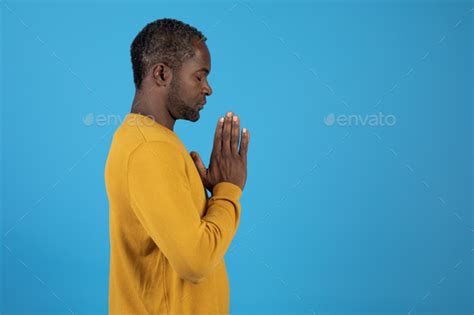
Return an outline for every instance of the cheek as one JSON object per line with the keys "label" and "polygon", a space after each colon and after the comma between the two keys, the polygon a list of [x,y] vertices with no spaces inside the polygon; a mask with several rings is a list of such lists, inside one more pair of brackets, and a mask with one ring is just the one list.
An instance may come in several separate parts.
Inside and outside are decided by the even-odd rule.
{"label": "cheek", "polygon": [[188,85],[188,89],[185,91],[185,95],[189,98],[193,100],[195,100],[198,98],[200,98],[202,88],[201,87],[201,82],[197,81],[199,80],[195,80]]}
{"label": "cheek", "polygon": [[192,97],[199,93],[201,89],[201,82],[200,82],[196,79],[192,78],[189,80],[184,84],[183,85],[183,95],[185,95],[189,97]]}

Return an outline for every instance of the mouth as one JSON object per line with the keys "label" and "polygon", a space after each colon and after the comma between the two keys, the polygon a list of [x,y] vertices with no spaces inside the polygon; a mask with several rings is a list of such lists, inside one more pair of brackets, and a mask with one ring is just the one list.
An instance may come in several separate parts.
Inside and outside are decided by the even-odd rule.
{"label": "mouth", "polygon": [[198,104],[198,106],[200,110],[203,109],[206,103],[206,100],[204,100]]}

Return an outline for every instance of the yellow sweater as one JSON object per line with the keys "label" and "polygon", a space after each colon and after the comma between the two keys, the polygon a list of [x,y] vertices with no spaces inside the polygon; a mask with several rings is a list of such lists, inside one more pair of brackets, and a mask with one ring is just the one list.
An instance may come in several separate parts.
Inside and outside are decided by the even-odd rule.
{"label": "yellow sweater", "polygon": [[129,113],[114,134],[105,169],[105,181],[109,204],[110,238],[109,314],[228,314],[230,293],[224,255],[231,242],[239,224],[241,207],[239,201],[242,191],[238,186],[228,182],[221,182],[215,186],[209,199],[192,158],[175,132],[140,114]]}

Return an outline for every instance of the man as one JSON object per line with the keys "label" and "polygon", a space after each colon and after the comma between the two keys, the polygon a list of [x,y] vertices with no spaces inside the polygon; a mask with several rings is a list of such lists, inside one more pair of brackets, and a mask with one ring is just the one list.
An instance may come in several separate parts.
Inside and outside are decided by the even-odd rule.
{"label": "man", "polygon": [[[105,181],[109,201],[110,235],[109,314],[229,314],[229,286],[224,257],[238,227],[241,209],[239,201],[246,182],[249,133],[244,127],[240,132],[239,118],[231,112],[217,121],[209,169],[205,167],[197,151],[189,154],[173,128],[177,119],[197,121],[208,96],[212,93],[207,77],[211,69],[210,55],[203,34],[193,27],[174,19],[160,19],[149,24],[136,36],[130,48],[136,91],[132,109],[114,135],[105,169]],[[208,199],[206,188],[213,194]]]}

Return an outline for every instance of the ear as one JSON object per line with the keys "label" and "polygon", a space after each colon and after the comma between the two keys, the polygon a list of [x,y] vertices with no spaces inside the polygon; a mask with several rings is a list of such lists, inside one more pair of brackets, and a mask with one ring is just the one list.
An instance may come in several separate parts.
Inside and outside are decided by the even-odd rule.
{"label": "ear", "polygon": [[159,86],[163,86],[165,87],[171,83],[173,72],[172,74],[172,69],[165,64],[163,63],[157,63],[153,68],[152,76],[155,83]]}

